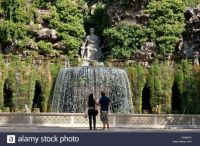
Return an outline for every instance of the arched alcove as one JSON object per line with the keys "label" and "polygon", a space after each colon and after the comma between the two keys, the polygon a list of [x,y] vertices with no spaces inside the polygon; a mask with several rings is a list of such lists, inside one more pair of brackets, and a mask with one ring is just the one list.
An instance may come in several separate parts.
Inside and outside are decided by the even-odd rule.
{"label": "arched alcove", "polygon": [[9,107],[10,109],[11,110],[13,106],[13,92],[11,88],[11,83],[8,78],[7,80],[6,78],[4,85],[3,91],[4,95],[3,93],[4,103],[4,107]]}
{"label": "arched alcove", "polygon": [[176,114],[180,113],[181,107],[181,102],[179,93],[177,84],[174,82],[172,89],[172,101],[171,106],[172,104],[172,113],[176,113]]}
{"label": "arched alcove", "polygon": [[150,89],[148,85],[145,85],[144,89],[143,87],[142,96],[142,112],[145,113],[151,113],[151,109],[150,98]]}
{"label": "arched alcove", "polygon": [[43,102],[42,95],[42,90],[41,85],[39,81],[36,81],[35,84],[35,88],[34,95],[33,104],[32,108],[39,108],[40,110],[41,113],[43,111],[42,107],[43,103],[41,102]]}

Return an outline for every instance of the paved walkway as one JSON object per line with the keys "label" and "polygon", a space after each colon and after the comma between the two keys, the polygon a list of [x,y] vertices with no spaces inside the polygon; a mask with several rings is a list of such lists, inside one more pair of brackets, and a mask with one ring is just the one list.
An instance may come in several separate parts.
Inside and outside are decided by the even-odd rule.
{"label": "paved walkway", "polygon": [[108,130],[101,130],[99,127],[97,130],[93,130],[91,131],[86,128],[72,128],[54,127],[0,127],[0,132],[127,132],[125,133],[130,132],[196,132],[200,133],[200,129],[174,129],[176,128],[170,129],[146,129],[128,128],[111,128]]}

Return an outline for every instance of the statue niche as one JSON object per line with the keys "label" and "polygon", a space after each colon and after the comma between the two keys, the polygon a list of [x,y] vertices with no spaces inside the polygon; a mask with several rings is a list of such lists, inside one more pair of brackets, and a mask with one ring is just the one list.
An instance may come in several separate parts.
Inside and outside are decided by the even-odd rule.
{"label": "statue niche", "polygon": [[100,47],[99,46],[100,40],[98,36],[96,35],[95,34],[95,30],[94,28],[90,28],[90,34],[86,36],[85,42],[83,44],[81,48],[81,57],[86,60],[99,60],[102,56],[102,52]]}

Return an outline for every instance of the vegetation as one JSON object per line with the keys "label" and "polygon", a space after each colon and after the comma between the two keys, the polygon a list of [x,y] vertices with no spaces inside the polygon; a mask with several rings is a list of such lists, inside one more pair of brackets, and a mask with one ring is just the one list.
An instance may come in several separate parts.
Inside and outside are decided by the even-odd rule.
{"label": "vegetation", "polygon": [[174,100],[172,96],[172,89],[174,82],[177,86],[178,92],[176,96],[180,97],[179,105],[174,105],[179,107],[180,104],[182,109],[178,109],[177,113],[192,114],[200,114],[199,110],[200,106],[196,103],[200,103],[200,91],[199,93],[200,87],[199,85],[200,81],[200,67],[195,65],[191,65],[191,63],[186,60],[181,61],[175,68],[171,66],[166,62],[164,63],[160,63],[156,62],[147,70],[139,65],[128,67],[128,73],[131,85],[132,94],[132,98],[134,105],[134,111],[137,113],[142,113],[142,92],[146,84],[147,84],[150,89],[150,102],[151,108],[150,110],[154,113],[156,113],[156,108],[157,104],[158,106],[159,113],[173,113],[172,100]]}
{"label": "vegetation", "polygon": [[64,44],[65,48],[64,52],[67,54],[72,55],[76,55],[74,54],[78,53],[81,43],[85,34],[84,28],[83,25],[83,16],[81,10],[79,10],[77,4],[74,3],[70,0],[59,0],[54,4],[56,5],[52,5],[51,10],[52,16],[53,17],[49,18],[49,26],[57,30],[59,34],[59,41]]}
{"label": "vegetation", "polygon": [[128,73],[130,81],[132,93],[132,97],[131,99],[133,100],[134,108],[134,112],[137,113],[142,113],[142,92],[144,87],[146,83],[147,75],[147,70],[142,67],[142,66],[137,64],[136,66],[129,67],[128,69]]}
{"label": "vegetation", "polygon": [[176,77],[176,81],[178,86],[180,97],[181,95],[181,113],[188,114],[199,114],[200,105],[196,104],[200,102],[199,96],[200,98],[200,85],[199,87],[200,80],[199,75],[200,77],[200,67],[196,65],[191,65],[191,63],[186,60],[184,60],[178,66]]}
{"label": "vegetation", "polygon": [[[4,21],[0,25],[0,33],[4,35],[0,35],[0,42],[4,47],[3,53],[14,52],[18,51],[22,52],[28,49],[30,51],[36,51],[42,55],[57,55],[64,54],[71,57],[79,53],[80,46],[85,36],[85,31],[88,32],[89,28],[93,26],[96,30],[96,33],[101,36],[101,40],[108,39],[107,49],[110,50],[110,55],[106,57],[121,58],[130,58],[136,50],[140,48],[146,40],[155,42],[157,47],[157,53],[164,57],[170,53],[176,53],[177,49],[177,43],[180,41],[181,35],[184,29],[184,13],[186,6],[195,6],[199,4],[199,0],[158,0],[160,1],[150,0],[145,12],[150,15],[147,26],[141,26],[137,24],[132,24],[132,22],[122,22],[117,26],[110,26],[109,22],[109,18],[106,12],[108,6],[113,3],[117,3],[123,7],[130,6],[131,0],[122,0],[118,1],[112,0],[95,0],[91,1],[83,0],[73,0],[75,1],[67,0],[35,0],[32,2],[25,0],[0,0],[0,13],[4,13]],[[35,25],[40,24],[45,28],[55,29],[58,33],[58,40],[53,40],[39,38],[32,33],[32,28],[29,24],[33,24]],[[34,42],[36,47],[34,49],[26,46],[29,42]],[[53,45],[56,43],[60,43],[62,47],[58,49]],[[95,4],[96,7],[92,10],[91,6]],[[37,45],[40,48],[37,50]],[[88,5],[85,5],[87,1]],[[14,51],[10,51],[14,48]]]}
{"label": "vegetation", "polygon": [[[0,31],[1,35],[0,38],[0,42],[4,47],[3,53],[16,52],[16,48],[17,46],[20,52],[26,51],[28,42],[30,44],[30,40],[37,44],[34,45],[39,47],[38,53],[42,55],[57,55],[61,54],[70,55],[75,55],[79,50],[81,42],[85,34],[83,23],[83,16],[82,11],[79,7],[79,5],[70,0],[60,0],[56,1],[46,0],[37,0],[32,3],[25,0],[0,0],[0,9],[4,15],[5,19],[0,25]],[[38,26],[46,28],[53,29],[58,32],[58,40],[54,40],[43,38],[38,38],[38,36],[33,33],[34,29],[40,30],[43,28],[32,28]],[[62,47],[61,51],[54,49],[53,44],[57,42],[61,43],[63,47]],[[33,51],[38,50],[35,48],[29,51]],[[12,46],[15,50],[12,50]],[[15,43],[15,46],[12,45]]]}
{"label": "vegetation", "polygon": [[[109,58],[129,60],[137,52],[145,42],[155,42],[156,46],[156,52],[164,61],[153,60],[150,68],[145,68],[137,63],[128,67],[128,73],[131,85],[132,97],[129,98],[134,102],[135,113],[142,113],[142,93],[146,85],[150,90],[150,97],[151,111],[155,114],[155,108],[158,104],[160,113],[172,113],[172,91],[173,85],[176,85],[180,99],[180,108],[178,113],[193,114],[200,114],[200,107],[198,103],[200,103],[200,66],[192,64],[189,60],[183,60],[172,65],[166,62],[166,56],[170,53],[177,53],[178,49],[178,44],[181,38],[181,35],[184,30],[184,12],[187,7],[195,7],[200,1],[198,0],[150,0],[144,12],[150,16],[145,25],[138,24],[132,20],[128,21],[120,21],[119,24],[111,25],[109,16],[107,14],[107,8],[114,3],[123,8],[131,6],[132,0],[41,0],[36,0],[32,1],[22,0],[0,0],[0,96],[0,111],[7,112],[14,112],[23,111],[25,103],[36,112],[43,112],[50,111],[54,86],[58,72],[63,66],[63,60],[58,58],[64,55],[64,59],[70,62],[71,66],[78,66],[79,62],[76,54],[79,53],[81,44],[90,27],[94,27],[101,39],[101,43],[109,54],[104,58],[109,60]],[[42,29],[55,30],[57,38],[50,38],[53,36],[42,37],[38,34]],[[40,63],[34,63],[36,58],[40,58],[42,54],[46,58]],[[2,54],[11,54],[10,61],[5,60]],[[58,57],[51,63],[51,56]],[[22,55],[23,62],[18,55]],[[39,92],[37,95],[36,87]],[[96,7],[92,8],[94,3]],[[31,55],[26,56],[26,53]]]}
{"label": "vegetation", "polygon": [[[158,104],[159,108],[159,113],[172,113],[172,91],[173,93],[172,87],[175,82],[178,89],[178,94],[180,98],[180,102],[181,108],[177,113],[194,114],[199,114],[199,105],[200,89],[199,82],[200,84],[200,67],[192,64],[186,60],[184,60],[178,64],[174,67],[167,62],[163,63],[154,62],[149,69],[147,69],[138,64],[133,65],[128,68],[128,75],[130,80],[132,95],[131,99],[134,104],[134,109],[135,113],[142,113],[142,107],[143,97],[142,93],[146,84],[150,90],[150,97],[151,111],[155,114],[155,108]],[[32,65],[32,58],[28,58],[28,59],[24,61],[20,61],[18,56],[13,56],[11,61],[9,64],[5,65],[4,59],[0,59],[0,75],[1,79],[0,86],[0,104],[2,111],[9,111],[16,112],[24,110],[24,105],[27,104],[31,109],[33,106],[35,111],[37,107],[40,112],[51,111],[51,104],[54,86],[56,79],[57,75],[59,71],[63,66],[60,60],[55,60],[55,64],[50,64],[49,60],[45,60],[42,65],[36,66]],[[36,92],[36,85],[39,84],[40,89],[40,93]],[[36,96],[39,97],[38,102],[35,102]]]}
{"label": "vegetation", "polygon": [[181,35],[184,29],[184,16],[185,4],[181,1],[183,0],[162,0],[158,1],[151,1],[147,8],[147,12],[150,16],[150,19],[147,27],[149,32],[150,38],[152,41],[156,42],[156,43],[158,50],[157,50],[159,54],[163,55],[164,57],[170,53],[174,53],[176,51],[177,43],[180,41]]}
{"label": "vegetation", "polygon": [[[21,61],[20,62],[19,57],[15,56],[14,55],[9,65],[5,66],[4,64],[5,64],[3,60],[1,58],[0,63],[1,74],[0,91],[0,108],[8,108],[3,106],[9,105],[10,111],[14,112],[23,111],[24,111],[24,107],[26,103],[31,109],[33,106],[34,96],[38,94],[35,92],[35,88],[37,81],[41,86],[41,96],[39,104],[42,106],[36,105],[37,108],[39,106],[41,112],[43,112],[47,111],[48,104],[53,84],[52,78],[54,81],[56,77],[60,67],[61,69],[61,65],[57,65],[55,64],[51,65],[48,60],[44,61],[44,63],[38,67],[37,68],[32,64],[32,60],[33,59],[29,58],[25,61]],[[6,92],[5,94],[4,89],[5,87],[10,89],[12,95],[7,95],[10,93]],[[12,98],[9,100],[11,100],[13,104],[7,104],[8,96]],[[9,82],[9,84],[7,83],[5,82]]]}
{"label": "vegetation", "polygon": [[160,112],[169,113],[171,113],[171,107],[172,99],[171,101],[172,93],[172,88],[174,80],[174,68],[166,63],[160,64],[157,63],[159,62],[156,62],[150,67],[149,72],[148,84],[150,88],[151,99],[151,103],[152,111],[155,112],[155,109],[158,104]]}
{"label": "vegetation", "polygon": [[20,22],[23,23],[27,24],[34,19],[34,7],[33,7],[29,4],[28,4],[27,0],[1,0],[0,3],[2,9],[3,9],[5,16],[6,20],[12,21],[16,23]]}
{"label": "vegetation", "polygon": [[110,55],[111,57],[116,58],[130,58],[131,56],[146,40],[144,29],[145,29],[144,27],[136,24],[131,24],[127,22],[122,22],[120,25],[113,28],[109,28],[104,31],[104,35],[108,40],[109,44],[109,48],[112,48]]}
{"label": "vegetation", "polygon": [[3,96],[4,92],[3,91],[5,79],[6,77],[5,78],[6,74],[6,71],[7,73],[6,68],[2,55],[0,55],[0,109],[3,108],[4,104],[3,103],[4,101]]}
{"label": "vegetation", "polygon": [[198,5],[199,3],[200,5],[200,0],[184,0],[184,2],[185,2],[187,6],[192,7],[194,7]]}
{"label": "vegetation", "polygon": [[100,35],[101,37],[103,34],[104,29],[106,29],[109,25],[109,18],[105,11],[106,7],[105,4],[99,3],[98,2],[96,8],[92,14],[90,12],[89,14],[85,16],[84,23],[86,24],[84,24],[86,32],[89,32],[89,28],[95,28],[96,32],[96,34]]}

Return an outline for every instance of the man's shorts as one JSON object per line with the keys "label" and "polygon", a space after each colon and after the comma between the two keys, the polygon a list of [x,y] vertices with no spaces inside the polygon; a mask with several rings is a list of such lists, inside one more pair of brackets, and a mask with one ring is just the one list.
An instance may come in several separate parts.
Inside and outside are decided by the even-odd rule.
{"label": "man's shorts", "polygon": [[104,122],[108,122],[108,111],[101,111],[100,116],[101,121]]}

